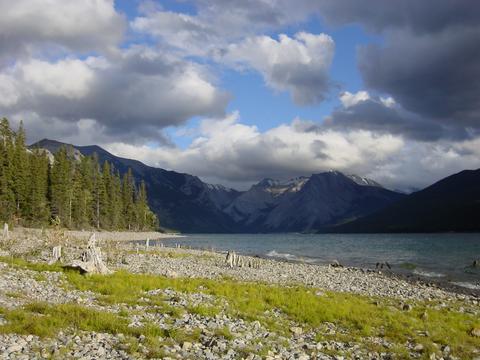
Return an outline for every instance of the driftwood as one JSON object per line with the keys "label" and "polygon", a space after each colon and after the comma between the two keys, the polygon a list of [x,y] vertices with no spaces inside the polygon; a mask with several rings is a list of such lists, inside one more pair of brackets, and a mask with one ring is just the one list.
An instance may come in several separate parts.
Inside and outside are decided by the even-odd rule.
{"label": "driftwood", "polygon": [[343,265],[338,262],[338,260],[334,260],[329,266],[335,268],[343,268]]}
{"label": "driftwood", "polygon": [[54,246],[52,252],[52,259],[49,263],[50,265],[55,263],[61,260],[62,247],[60,246]]}
{"label": "driftwood", "polygon": [[110,274],[111,272],[103,262],[100,248],[96,247],[96,240],[95,233],[93,233],[90,238],[88,242],[87,249],[82,253],[81,260],[77,260],[72,263],[71,267],[80,268],[83,272],[87,273]]}
{"label": "driftwood", "polygon": [[376,263],[376,267],[377,271],[379,269],[383,269],[385,267],[389,269],[391,269],[391,265],[387,262],[378,262]]}
{"label": "driftwood", "polygon": [[231,268],[238,267],[260,268],[260,263],[259,259],[246,258],[240,255],[238,255],[233,251],[228,251],[225,259],[225,263]]}
{"label": "driftwood", "polygon": [[4,239],[8,239],[9,237],[9,228],[8,223],[4,223],[3,233],[3,237]]}

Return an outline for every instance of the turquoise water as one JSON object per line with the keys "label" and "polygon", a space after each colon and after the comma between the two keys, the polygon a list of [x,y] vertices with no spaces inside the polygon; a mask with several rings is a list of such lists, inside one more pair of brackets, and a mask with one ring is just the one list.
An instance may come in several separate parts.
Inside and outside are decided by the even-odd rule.
{"label": "turquoise water", "polygon": [[322,264],[327,264],[336,259],[344,265],[365,268],[375,268],[376,262],[387,262],[392,265],[392,270],[404,273],[410,273],[424,277],[444,280],[474,289],[480,289],[480,269],[474,269],[471,265],[475,259],[480,259],[480,234],[446,234],[187,234],[185,238],[178,238],[162,242],[166,244],[176,243],[196,248],[223,250],[234,250],[238,253],[274,258]]}

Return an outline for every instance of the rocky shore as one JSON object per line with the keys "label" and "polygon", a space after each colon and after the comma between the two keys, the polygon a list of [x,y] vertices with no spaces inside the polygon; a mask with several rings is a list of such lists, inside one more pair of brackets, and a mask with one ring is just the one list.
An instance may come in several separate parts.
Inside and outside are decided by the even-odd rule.
{"label": "rocky shore", "polygon": [[[169,235],[114,233],[97,236],[103,259],[110,270],[117,271],[112,275],[81,275],[64,267],[80,257],[85,247],[89,233],[17,229],[0,242],[0,359],[65,359],[139,359],[143,358],[200,359],[383,359],[410,358],[442,359],[480,358],[480,299],[476,293],[459,293],[421,282],[413,281],[371,270],[282,262],[266,259],[242,257],[242,266],[229,266],[225,261],[225,254],[135,243],[124,240],[158,239]],[[370,324],[355,324],[360,320],[369,322],[355,306],[389,320],[372,331]],[[408,323],[413,334],[389,334],[397,318]],[[50,266],[53,245],[62,245],[61,262]],[[443,320],[445,327],[453,326],[451,338],[434,329]],[[309,305],[318,307],[319,320],[301,317],[309,312]],[[36,323],[29,323],[29,315],[39,319]],[[114,291],[117,283],[119,288],[125,286],[124,292]],[[70,315],[76,312],[84,315],[70,319]],[[293,291],[298,297],[282,296]],[[338,315],[329,318],[328,311]]]}

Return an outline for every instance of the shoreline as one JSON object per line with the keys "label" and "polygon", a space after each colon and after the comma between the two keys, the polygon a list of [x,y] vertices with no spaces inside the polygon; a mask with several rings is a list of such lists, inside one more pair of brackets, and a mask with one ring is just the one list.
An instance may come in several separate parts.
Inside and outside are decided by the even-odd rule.
{"label": "shoreline", "polygon": [[[378,270],[379,269],[361,267],[346,265],[342,265],[343,268],[368,273],[376,273],[387,277],[394,278],[408,282],[413,285],[417,284],[421,284],[425,286],[436,287],[452,293],[475,296],[480,297],[480,289],[474,289],[458,285],[446,279],[442,279],[404,272],[404,270],[398,271],[386,269]],[[256,254],[238,253],[239,255],[254,258],[259,258],[270,261],[274,261],[282,263],[302,264],[321,267],[329,267],[330,265],[326,262],[322,263],[303,261],[300,259],[289,259],[281,257],[269,256],[265,254]],[[216,254],[220,254],[224,256],[227,254],[227,250],[219,250],[199,247],[185,246],[181,246],[182,249],[198,251],[211,252]],[[165,243],[163,247],[175,250],[177,248]],[[132,240],[141,245],[140,240]],[[188,239],[188,234],[183,237]],[[155,241],[160,241],[163,239],[159,239]],[[454,281],[458,283],[462,281]]]}
{"label": "shoreline", "polygon": [[[242,256],[243,267],[226,265],[224,252],[207,250],[176,248],[170,240],[162,246],[136,245],[140,242],[106,238],[100,241],[101,256],[111,273],[107,275],[83,275],[71,269],[68,265],[82,257],[88,242],[82,237],[63,238],[63,234],[47,233],[45,238],[37,231],[16,228],[10,239],[0,241],[0,353],[8,354],[7,359],[25,358],[88,359],[108,358],[122,360],[153,358],[172,359],[195,358],[208,360],[227,359],[269,360],[291,358],[307,360],[312,358],[326,360],[375,358],[383,360],[401,358],[459,359],[480,357],[480,336],[475,335],[480,329],[480,296],[449,291],[420,282],[410,282],[393,274],[349,267],[335,267],[248,256]],[[52,258],[52,247],[62,245],[62,262],[49,264]]]}

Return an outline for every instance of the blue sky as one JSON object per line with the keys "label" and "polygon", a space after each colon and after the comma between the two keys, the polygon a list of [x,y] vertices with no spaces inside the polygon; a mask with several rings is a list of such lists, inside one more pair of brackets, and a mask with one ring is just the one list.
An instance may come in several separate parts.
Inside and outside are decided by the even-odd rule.
{"label": "blue sky", "polygon": [[0,1],[0,112],[16,126],[23,119],[29,142],[51,138],[79,145],[98,144],[117,155],[137,159],[153,166],[194,174],[209,182],[244,188],[266,177],[284,179],[333,169],[372,178],[390,188],[407,189],[423,187],[441,178],[464,169],[480,167],[480,99],[478,39],[480,35],[480,14],[472,10],[470,1],[406,0],[401,2],[342,0],[106,0],[68,3],[64,1],[19,0],[15,2]]}

